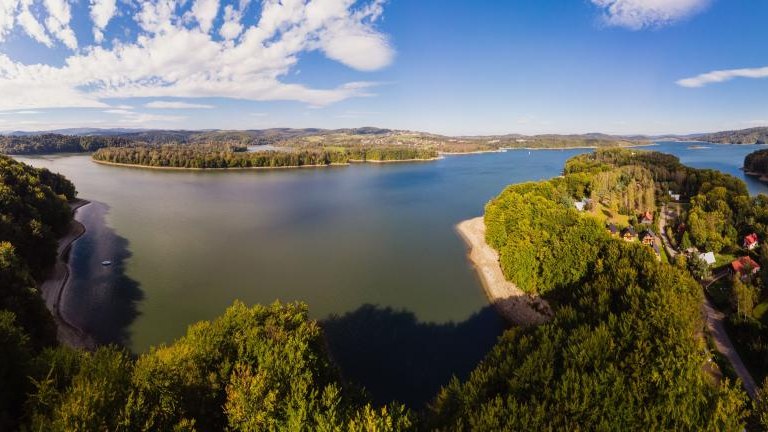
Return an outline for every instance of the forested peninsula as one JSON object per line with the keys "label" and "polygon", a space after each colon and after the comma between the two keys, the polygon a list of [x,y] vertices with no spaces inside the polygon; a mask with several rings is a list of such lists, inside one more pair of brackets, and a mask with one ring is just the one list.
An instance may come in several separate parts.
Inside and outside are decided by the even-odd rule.
{"label": "forested peninsula", "polygon": [[284,151],[259,151],[249,152],[243,147],[212,145],[165,145],[161,146],[138,146],[101,148],[92,155],[94,161],[107,163],[158,168],[214,169],[251,168],[278,168],[348,164],[352,162],[390,162],[432,160],[438,158],[438,153],[432,150],[396,147],[378,148],[346,148],[314,150]]}
{"label": "forested peninsula", "polygon": [[[634,215],[668,202],[670,188],[680,192],[691,207],[680,219],[691,226],[688,242],[725,251],[733,237],[750,228],[765,233],[768,204],[748,196],[741,181],[715,171],[689,169],[670,156],[652,152],[608,149],[569,160],[563,178],[510,186],[486,206],[487,242],[498,251],[504,275],[528,293],[546,298],[555,312],[546,324],[509,329],[466,381],[449,381],[425,410],[415,410],[397,403],[375,408],[354,384],[344,381],[327,353],[321,326],[309,318],[307,306],[298,303],[248,307],[237,302],[219,318],[191,325],[185,337],[135,357],[121,347],[102,347],[90,353],[58,345],[51,318],[34,288],[54,256],[56,235],[64,231],[72,218],[66,203],[75,197],[75,188],[63,177],[1,157],[0,161],[3,201],[0,236],[0,278],[3,287],[0,308],[0,379],[5,384],[0,391],[0,430],[49,430],[367,430],[565,430],[580,429],[623,430],[758,430],[767,427],[768,405],[762,395],[752,403],[722,365],[723,373],[713,372],[701,314],[702,291],[688,265],[679,260],[667,265],[648,245],[614,238],[606,227],[607,222],[640,228],[644,222]],[[573,203],[586,197],[592,202],[579,212]],[[675,229],[673,241],[687,241]],[[761,278],[750,280],[757,291]]]}
{"label": "forested peninsula", "polygon": [[744,170],[746,174],[759,177],[763,181],[768,181],[768,148],[763,150],[759,150],[751,153],[745,157],[744,166]]}

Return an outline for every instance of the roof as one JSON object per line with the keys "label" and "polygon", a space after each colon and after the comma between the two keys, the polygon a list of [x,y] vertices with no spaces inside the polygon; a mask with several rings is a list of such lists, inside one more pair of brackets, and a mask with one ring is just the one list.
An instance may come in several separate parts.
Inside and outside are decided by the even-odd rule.
{"label": "roof", "polygon": [[699,258],[707,263],[707,264],[712,265],[716,263],[716,258],[714,253],[712,252],[709,252],[705,253],[699,254]]}
{"label": "roof", "polygon": [[641,237],[646,238],[644,237],[650,236],[655,238],[656,236],[654,232],[652,230],[648,229],[641,233]]}
{"label": "roof", "polygon": [[653,218],[653,216],[651,212],[647,211],[642,215],[643,217],[643,219],[647,219],[652,220]]}
{"label": "roof", "polygon": [[615,224],[611,223],[609,224],[607,224],[607,229],[612,233],[614,233],[618,232],[618,229]]}
{"label": "roof", "polygon": [[632,236],[636,235],[636,233],[633,227],[631,226],[624,228],[621,232],[622,235],[629,234],[634,235]]}
{"label": "roof", "polygon": [[750,245],[758,242],[758,237],[756,233],[752,233],[752,234],[746,236],[744,240],[746,244]]}
{"label": "roof", "polygon": [[747,266],[752,272],[757,271],[761,268],[758,263],[754,261],[751,257],[747,256],[742,256],[744,257],[739,258],[731,263],[733,270],[739,273],[744,273]]}

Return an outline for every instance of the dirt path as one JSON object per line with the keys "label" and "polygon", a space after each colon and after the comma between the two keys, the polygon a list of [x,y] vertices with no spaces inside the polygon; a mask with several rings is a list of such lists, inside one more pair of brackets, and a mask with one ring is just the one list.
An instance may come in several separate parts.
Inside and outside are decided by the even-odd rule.
{"label": "dirt path", "polygon": [[[61,314],[60,305],[62,297],[67,287],[70,275],[69,254],[72,244],[85,233],[86,229],[79,221],[73,219],[68,232],[58,240],[57,255],[57,260],[47,279],[41,283],[39,288],[46,305],[51,312],[57,325],[57,335],[60,342],[68,346],[89,349],[95,349],[96,343],[83,331],[69,321]],[[69,204],[74,214],[80,208],[88,204],[87,200],[78,200]]]}
{"label": "dirt path", "polygon": [[485,242],[485,226],[483,216],[458,223],[456,229],[468,245],[470,249],[469,258],[476,268],[488,297],[491,302],[505,319],[517,325],[531,325],[544,323],[552,316],[552,312],[547,302],[537,297],[528,295],[504,277],[500,266],[498,253]]}
{"label": "dirt path", "polygon": [[[755,399],[757,387],[754,380],[735,349],[725,329],[724,323],[725,315],[714,307],[705,294],[702,306],[702,311],[706,319],[706,323],[707,329],[713,340],[716,349],[720,353],[727,359],[742,382],[745,389],[751,398]],[[679,253],[672,247],[665,230],[668,214],[666,206],[663,206],[661,210],[660,229],[663,242],[672,259]],[[723,276],[721,275],[716,280]]]}

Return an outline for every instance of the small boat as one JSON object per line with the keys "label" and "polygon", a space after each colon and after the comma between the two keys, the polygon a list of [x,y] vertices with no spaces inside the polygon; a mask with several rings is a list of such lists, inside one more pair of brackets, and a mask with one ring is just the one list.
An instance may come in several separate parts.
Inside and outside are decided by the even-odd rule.
{"label": "small boat", "polygon": [[102,261],[101,264],[104,266],[108,266],[112,265],[112,262],[108,260],[104,260],[106,261]]}

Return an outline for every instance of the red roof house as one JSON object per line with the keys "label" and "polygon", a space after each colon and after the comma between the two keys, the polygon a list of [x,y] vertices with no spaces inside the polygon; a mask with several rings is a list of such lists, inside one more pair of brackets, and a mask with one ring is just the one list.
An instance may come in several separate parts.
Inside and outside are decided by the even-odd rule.
{"label": "red roof house", "polygon": [[641,224],[652,224],[653,222],[653,215],[650,211],[646,211],[641,217]]}
{"label": "red roof house", "polygon": [[744,238],[743,247],[749,250],[754,250],[759,244],[759,239],[756,233],[752,233]]}
{"label": "red roof house", "polygon": [[739,275],[742,279],[750,276],[755,274],[760,271],[760,267],[758,263],[754,261],[750,256],[744,256],[736,260],[731,263],[731,268],[734,273]]}

